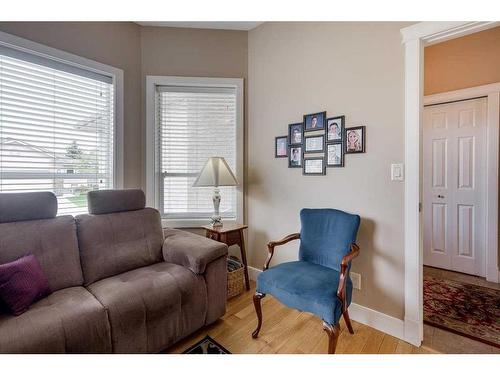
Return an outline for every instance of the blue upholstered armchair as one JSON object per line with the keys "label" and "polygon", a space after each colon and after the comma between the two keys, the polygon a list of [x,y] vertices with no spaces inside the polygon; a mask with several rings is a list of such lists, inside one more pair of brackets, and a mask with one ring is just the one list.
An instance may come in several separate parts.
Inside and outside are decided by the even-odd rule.
{"label": "blue upholstered armchair", "polygon": [[[343,315],[350,334],[354,333],[348,314],[348,307],[351,301],[352,291],[352,283],[349,276],[351,260],[359,254],[359,248],[355,243],[356,237],[360,222],[360,217],[336,209],[302,209],[300,213],[301,225],[301,232],[290,235],[279,241],[268,243],[269,254],[264,267],[264,271],[258,276],[256,292],[253,299],[258,320],[258,326],[251,336],[256,339],[262,326],[261,300],[266,294],[270,294],[289,307],[315,314],[323,320],[323,329],[327,332],[329,339],[329,354],[335,353],[336,344],[340,331],[339,321]],[[274,253],[275,247],[296,239],[300,239],[299,261],[283,263],[271,268],[269,264]]]}

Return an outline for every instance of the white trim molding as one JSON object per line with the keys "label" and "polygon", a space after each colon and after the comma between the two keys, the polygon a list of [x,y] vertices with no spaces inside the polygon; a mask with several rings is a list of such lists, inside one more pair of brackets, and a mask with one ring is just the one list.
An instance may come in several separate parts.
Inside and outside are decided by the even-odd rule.
{"label": "white trim molding", "polygon": [[[351,319],[366,325],[402,340],[404,340],[404,321],[391,316],[369,308],[352,302],[349,307],[349,314]],[[255,281],[262,270],[252,267],[248,267],[248,270],[250,279]]]}
{"label": "white trim molding", "polygon": [[[244,82],[242,78],[189,77],[165,76],[146,76],[146,195],[146,201],[148,206],[159,208],[159,172],[156,160],[157,155],[157,138],[156,134],[157,114],[155,107],[156,90],[157,86],[166,85],[187,86],[207,86],[230,87],[236,89],[236,175],[239,184],[237,187],[237,214],[235,222],[243,223],[244,213],[243,215],[244,206],[243,202],[244,192],[244,172],[243,168],[244,146]],[[208,219],[201,218],[197,219],[192,219],[162,220],[163,225],[171,227],[182,228],[194,228],[199,227],[208,223]],[[232,222],[232,220],[224,220],[224,222]]]}
{"label": "white trim molding", "polygon": [[474,33],[492,28],[500,25],[500,22],[494,21],[469,22],[453,21],[447,22],[421,22],[411,26],[402,29],[403,45],[410,41],[419,39],[425,42],[427,46]]}
{"label": "white trim molding", "polygon": [[4,32],[0,32],[0,45],[46,58],[85,70],[97,73],[111,77],[115,88],[114,99],[114,108],[115,112],[114,125],[114,130],[115,134],[113,155],[114,159],[114,168],[113,172],[114,182],[114,188],[124,188],[124,128],[123,124],[124,120],[123,91],[123,74],[123,70],[118,68],[63,51],[13,35]]}
{"label": "white trim molding", "polygon": [[423,22],[401,29],[402,40],[405,50],[405,170],[404,227],[405,295],[404,340],[420,347],[423,337],[423,275],[422,230],[420,208],[422,190],[421,185],[421,129],[423,101],[423,66],[424,46],[463,36],[498,26],[499,22]]}

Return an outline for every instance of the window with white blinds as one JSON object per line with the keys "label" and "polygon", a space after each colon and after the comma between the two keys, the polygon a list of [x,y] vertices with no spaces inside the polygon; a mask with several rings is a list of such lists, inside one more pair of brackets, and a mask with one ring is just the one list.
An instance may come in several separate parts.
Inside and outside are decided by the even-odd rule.
{"label": "window with white blinds", "polygon": [[51,59],[9,48],[0,46],[0,192],[52,191],[57,195],[59,207],[58,214],[75,214],[87,212],[86,192],[93,190],[113,187],[114,89],[113,78]]}
{"label": "window with white blinds", "polygon": [[[171,219],[206,219],[214,213],[212,200],[213,188],[192,186],[197,176],[209,157],[215,156],[224,157],[233,172],[237,175],[237,88],[219,87],[167,86],[156,86],[157,132],[157,164],[159,168],[159,208],[164,218]],[[221,199],[220,213],[223,218],[235,219],[237,215],[237,187],[220,187]]]}

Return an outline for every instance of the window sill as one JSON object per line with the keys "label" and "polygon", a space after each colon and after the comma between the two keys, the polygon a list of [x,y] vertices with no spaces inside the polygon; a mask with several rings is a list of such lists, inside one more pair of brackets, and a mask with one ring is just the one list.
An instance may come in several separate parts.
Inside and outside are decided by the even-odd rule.
{"label": "window sill", "polygon": [[[198,219],[166,219],[162,218],[162,227],[187,229],[188,228],[199,228],[206,225],[210,225],[210,221],[208,218]],[[237,223],[237,220],[234,218],[230,218],[226,219],[222,218],[223,223]]]}

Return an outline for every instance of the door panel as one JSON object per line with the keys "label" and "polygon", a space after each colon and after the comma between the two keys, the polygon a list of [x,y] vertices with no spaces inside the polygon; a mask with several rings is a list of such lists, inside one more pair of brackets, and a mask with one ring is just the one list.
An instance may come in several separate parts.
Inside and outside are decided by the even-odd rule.
{"label": "door panel", "polygon": [[458,255],[473,258],[473,237],[474,217],[473,206],[467,205],[458,205]]}
{"label": "door panel", "polygon": [[474,173],[474,137],[459,137],[458,140],[459,145],[458,150],[458,189],[473,189]]}
{"label": "door panel", "polygon": [[432,167],[433,173],[432,172],[433,179],[432,186],[435,188],[447,188],[447,140],[445,139],[432,139],[433,145]]}
{"label": "door panel", "polygon": [[435,203],[431,205],[433,210],[432,223],[432,242],[431,244],[433,252],[446,253],[446,241],[447,219],[447,208],[445,204]]}
{"label": "door panel", "polygon": [[425,107],[424,112],[423,141],[423,194],[424,264],[447,269],[483,276],[485,272],[484,257],[485,231],[485,192],[486,184],[484,171],[486,164],[486,110],[487,102],[485,98]]}

